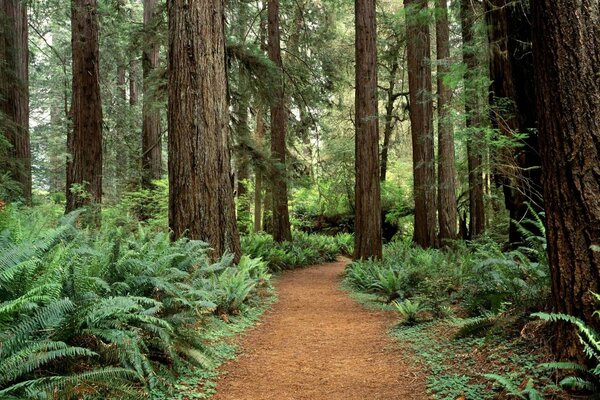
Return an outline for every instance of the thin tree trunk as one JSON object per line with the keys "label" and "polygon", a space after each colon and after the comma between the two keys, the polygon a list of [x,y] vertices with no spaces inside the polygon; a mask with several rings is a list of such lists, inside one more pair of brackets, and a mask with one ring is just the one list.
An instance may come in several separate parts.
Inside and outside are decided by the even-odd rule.
{"label": "thin tree trunk", "polygon": [[288,203],[288,195],[286,171],[286,133],[287,117],[285,106],[284,79],[280,43],[279,10],[279,0],[269,0],[268,5],[268,52],[270,60],[281,70],[281,79],[274,89],[275,95],[275,100],[271,107],[271,151],[273,159],[280,164],[274,170],[272,180],[272,202],[273,238],[279,242],[292,240],[289,216]]}
{"label": "thin tree trunk", "polygon": [[[255,168],[255,181],[254,204],[254,233],[262,231],[262,202],[263,180],[262,173],[259,168]],[[256,115],[256,132],[255,134],[257,146],[262,147],[263,143],[265,126],[264,128],[264,113],[262,105],[258,105]]]}
{"label": "thin tree trunk", "polygon": [[398,60],[394,60],[391,67],[387,91],[387,97],[385,109],[386,110],[385,119],[383,144],[381,154],[380,177],[381,182],[385,182],[386,180],[388,161],[389,148],[394,126],[393,121],[394,104],[398,96],[394,93],[395,89],[396,76],[399,68],[399,64]]}
{"label": "thin tree trunk", "polygon": [[378,107],[377,78],[377,50],[376,41],[377,37],[375,0],[355,0],[356,47],[355,96],[356,131],[355,136],[355,169],[356,173],[355,194],[356,207],[355,212],[355,240],[354,259],[382,258],[381,210],[380,187]]}
{"label": "thin tree trunk", "polygon": [[152,34],[155,26],[155,18],[158,11],[158,0],[144,0],[144,21],[145,39],[142,57],[143,81],[142,131],[142,155],[141,159],[142,163],[142,187],[149,189],[153,188],[152,181],[160,179],[162,175],[162,147],[160,117],[160,112],[158,108],[152,107],[155,100],[150,84],[151,76],[159,65],[160,45]]}
{"label": "thin tree trunk", "polygon": [[[244,144],[250,141],[250,132],[248,118],[248,112],[250,104],[250,91],[248,86],[247,77],[241,67],[238,70],[238,88],[239,96],[238,100],[235,104],[237,119],[237,134],[240,142]],[[250,168],[248,156],[240,151],[236,158],[235,163],[237,175],[237,188],[236,192],[237,198],[237,215],[240,222],[245,218],[249,218],[250,208],[250,201],[247,195],[248,191],[247,186],[250,175]],[[245,43],[245,38],[248,21],[247,5],[241,2],[239,6],[237,26],[237,34],[241,43]],[[241,225],[246,229],[246,224]]]}
{"label": "thin tree trunk", "polygon": [[169,30],[169,80],[168,84],[169,98],[168,114],[169,132],[168,140],[169,148],[169,225],[175,239],[184,236],[205,241],[213,248],[212,257],[217,258],[226,252],[233,253],[238,260],[240,256],[240,241],[236,223],[234,199],[230,173],[230,162],[228,148],[228,112],[225,61],[224,12],[224,0],[215,0],[191,3],[186,0],[173,0],[168,2]]}
{"label": "thin tree trunk", "polygon": [[0,112],[3,116],[0,127],[12,147],[11,153],[14,163],[9,168],[12,178],[21,186],[21,194],[27,203],[31,202],[32,183],[31,170],[31,157],[29,127],[29,101],[28,50],[28,28],[26,3],[20,0],[0,0]]}
{"label": "thin tree trunk", "polygon": [[450,53],[449,42],[449,29],[447,0],[437,0],[436,37],[437,58],[438,62],[437,71],[438,107],[438,202],[439,234],[440,242],[457,238],[457,223],[456,174],[453,124],[449,119],[448,109],[452,98],[452,90],[444,82],[445,75],[449,72]]}
{"label": "thin tree trunk", "polygon": [[[600,253],[593,246],[600,246],[600,98],[599,66],[600,62],[600,9],[596,0],[536,0],[533,4],[533,45],[540,146],[541,150],[549,259],[551,268],[553,302],[555,311],[578,316],[598,331],[600,324],[594,313],[599,307],[592,294],[600,292]],[[555,340],[557,355],[561,360],[574,359],[584,360],[579,343],[570,326],[559,326]]]}
{"label": "thin tree trunk", "polygon": [[463,46],[463,61],[467,66],[464,78],[465,86],[465,103],[466,125],[469,131],[469,136],[467,140],[467,147],[469,179],[469,212],[470,216],[469,227],[469,237],[474,238],[483,233],[485,228],[485,219],[483,177],[482,171],[483,159],[481,146],[483,141],[482,132],[477,128],[481,126],[480,105],[480,96],[475,82],[473,82],[474,74],[478,67],[478,61],[473,49],[473,36],[472,29],[475,22],[473,5],[470,0],[461,0],[461,19]]}
{"label": "thin tree trunk", "polygon": [[419,21],[419,14],[428,7],[427,0],[404,0],[404,4],[407,9],[407,49],[410,102],[410,111],[413,157],[415,214],[414,225],[414,242],[420,246],[426,248],[436,245],[436,190],[434,152],[433,112],[432,89],[432,78],[430,60],[430,34],[428,24]]}
{"label": "thin tree trunk", "polygon": [[[102,113],[99,80],[99,55],[98,20],[96,0],[72,0],[71,7],[72,45],[72,55],[73,59],[72,68],[73,84],[72,91],[72,130],[69,134],[67,146],[69,154],[67,165],[66,206],[66,213],[89,204],[101,204],[102,194]],[[99,210],[95,209],[92,213],[92,218],[99,224]],[[80,185],[80,190],[75,190],[74,185]]]}
{"label": "thin tree trunk", "polygon": [[132,59],[129,63],[129,68],[128,72],[129,80],[129,106],[136,106],[139,100],[138,85],[137,77],[138,71],[138,60]]}

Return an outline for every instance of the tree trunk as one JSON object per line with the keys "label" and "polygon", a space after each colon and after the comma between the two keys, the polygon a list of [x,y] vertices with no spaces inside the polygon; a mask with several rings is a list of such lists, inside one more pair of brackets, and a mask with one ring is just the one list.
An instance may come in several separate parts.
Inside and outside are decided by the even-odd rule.
{"label": "tree trunk", "polygon": [[268,5],[268,53],[270,60],[282,71],[280,80],[274,89],[275,99],[271,107],[271,151],[273,159],[280,164],[274,170],[272,180],[272,204],[273,238],[279,242],[292,240],[289,216],[288,203],[288,195],[286,171],[286,133],[287,117],[285,105],[284,80],[280,44],[279,11],[279,0],[269,0]]}
{"label": "tree trunk", "polygon": [[389,148],[394,126],[393,120],[394,104],[398,96],[394,93],[395,89],[396,76],[399,68],[399,64],[398,60],[394,60],[390,70],[390,76],[387,91],[387,97],[385,109],[386,110],[385,119],[383,144],[381,154],[380,177],[381,182],[386,182]]}
{"label": "tree trunk", "polygon": [[139,100],[138,85],[137,77],[139,65],[138,67],[138,60],[132,59],[129,63],[129,68],[128,72],[129,80],[129,106],[136,106]]}
{"label": "tree trunk", "polygon": [[474,10],[471,0],[461,0],[461,19],[463,46],[463,61],[467,68],[464,76],[465,88],[465,104],[466,124],[468,132],[467,145],[469,180],[469,237],[473,239],[483,233],[485,228],[484,190],[482,169],[483,165],[483,152],[481,148],[483,139],[482,132],[477,128],[481,126],[480,97],[476,84],[474,80],[479,63],[473,48],[473,36],[472,29],[475,22]]}
{"label": "tree trunk", "polygon": [[430,36],[428,24],[419,20],[421,12],[427,9],[427,0],[404,0],[404,4],[407,9],[407,49],[410,103],[410,114],[413,152],[414,192],[415,208],[414,231],[414,242],[425,249],[436,245],[436,191],[434,153],[433,113],[432,90],[432,79],[430,63]]}
{"label": "tree trunk", "polygon": [[354,259],[382,258],[381,206],[380,189],[378,105],[377,80],[376,11],[375,0],[355,0],[355,21],[356,31],[355,44],[356,48],[355,97],[356,130],[355,137],[355,170],[356,174],[355,193],[355,240]]}
{"label": "tree trunk", "polygon": [[[600,64],[600,9],[596,0],[535,0],[533,4],[533,45],[540,146],[541,150],[549,259],[551,268],[553,301],[555,311],[580,317],[596,330],[600,328],[598,317],[593,314],[599,307],[592,294],[600,292],[600,252],[594,250],[593,246],[600,246],[600,98],[599,68]],[[572,329],[563,326],[557,331],[556,342],[557,355],[561,359],[584,358],[579,351],[579,341],[573,337]]]}
{"label": "tree trunk", "polygon": [[168,139],[169,193],[169,225],[174,239],[184,236],[205,241],[212,247],[212,258],[216,259],[226,252],[231,252],[238,261],[241,253],[230,172],[230,162],[228,148],[228,112],[225,61],[224,12],[224,0],[214,0],[202,2],[189,2],[185,0],[173,0],[168,2],[169,29],[168,119],[169,133]]}
{"label": "tree trunk", "polygon": [[144,0],[144,20],[145,40],[142,57],[143,80],[142,131],[142,155],[141,159],[142,163],[142,187],[149,189],[153,188],[152,181],[160,179],[162,175],[162,148],[160,118],[160,110],[152,105],[156,101],[150,86],[151,76],[159,65],[160,44],[152,35],[155,25],[155,20],[158,10],[158,0]]}
{"label": "tree trunk", "polygon": [[492,81],[490,96],[492,123],[504,135],[509,137],[516,133],[525,133],[529,135],[519,148],[508,148],[496,154],[497,180],[502,185],[505,198],[505,205],[509,212],[510,219],[509,232],[509,244],[522,244],[525,240],[518,224],[522,225],[535,234],[541,234],[536,225],[526,222],[536,218],[531,212],[538,214],[543,210],[543,202],[541,198],[541,173],[537,132],[537,121],[535,99],[535,84],[533,78],[533,59],[531,49],[531,16],[522,2],[510,3],[505,0],[489,0],[485,1],[490,49],[490,77]]}
{"label": "tree trunk", "polygon": [[[255,168],[255,182],[254,205],[254,232],[256,233],[262,231],[262,206],[263,178],[261,170],[259,168]],[[262,148],[265,128],[264,125],[264,112],[261,104],[259,104],[256,113],[256,132],[255,134],[257,147],[258,146]]]}
{"label": "tree trunk", "polygon": [[[238,137],[238,141],[244,145],[250,141],[250,132],[248,118],[248,112],[250,105],[250,89],[247,81],[248,79],[241,66],[238,69],[238,97],[235,106],[235,112],[237,116],[236,132]],[[237,179],[237,214],[239,222],[243,222],[245,217],[249,223],[250,206],[250,201],[247,195],[248,191],[247,185],[250,177],[250,164],[248,156],[245,152],[238,152],[235,162]],[[237,25],[237,34],[241,43],[245,43],[245,38],[248,21],[247,4],[241,3],[239,5]],[[246,228],[247,224],[245,223],[240,226]]]}
{"label": "tree trunk", "polygon": [[9,168],[12,178],[21,186],[21,194],[26,202],[30,204],[32,187],[31,168],[31,156],[29,130],[28,32],[27,11],[26,3],[20,0],[0,0],[0,61],[0,104],[0,127],[12,147],[10,155],[14,162]]}
{"label": "tree trunk", "polygon": [[456,239],[457,235],[457,221],[456,176],[454,140],[453,126],[448,111],[452,97],[452,90],[444,84],[444,77],[449,71],[450,56],[449,41],[449,29],[447,0],[437,0],[436,37],[437,58],[438,62],[437,71],[438,109],[438,201],[439,235],[440,241]]}
{"label": "tree trunk", "polygon": [[[71,108],[73,129],[69,134],[67,146],[69,154],[67,164],[66,213],[89,204],[101,204],[102,192],[102,114],[99,80],[99,49],[97,5],[96,0],[72,0],[71,7],[72,45],[72,103]],[[98,224],[99,213],[97,209],[91,214]],[[80,185],[79,189],[73,185]]]}

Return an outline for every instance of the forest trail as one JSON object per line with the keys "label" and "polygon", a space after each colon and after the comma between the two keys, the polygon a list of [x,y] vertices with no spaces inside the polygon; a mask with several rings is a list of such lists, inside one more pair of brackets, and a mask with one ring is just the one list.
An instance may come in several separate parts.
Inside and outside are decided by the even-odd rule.
{"label": "forest trail", "polygon": [[424,375],[418,366],[407,357],[404,352],[386,332],[398,320],[393,312],[373,311],[366,310],[338,288],[340,276],[348,260],[340,258],[337,262],[286,272],[275,282],[279,300],[265,315],[260,324],[247,333],[241,340],[242,351],[238,358],[221,367],[222,376],[218,382],[216,400],[357,400],[426,399]]}

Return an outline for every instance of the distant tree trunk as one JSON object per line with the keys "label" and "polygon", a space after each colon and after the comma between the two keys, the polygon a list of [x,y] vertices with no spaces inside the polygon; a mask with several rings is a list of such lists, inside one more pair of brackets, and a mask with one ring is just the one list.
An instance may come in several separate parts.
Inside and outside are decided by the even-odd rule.
{"label": "distant tree trunk", "polygon": [[169,76],[168,89],[169,159],[169,225],[175,239],[184,236],[205,241],[213,248],[212,257],[216,258],[227,252],[234,254],[237,260],[241,256],[240,243],[236,220],[228,147],[228,112],[225,61],[224,12],[224,0],[213,0],[202,2],[189,2],[185,0],[173,0],[168,2],[169,30]]}
{"label": "distant tree trunk", "polygon": [[419,20],[419,15],[422,11],[427,9],[427,0],[404,0],[405,7],[410,10],[407,14],[407,49],[410,102],[410,115],[413,153],[414,191],[415,208],[414,231],[414,242],[420,246],[426,248],[436,245],[436,192],[434,148],[432,85],[432,78],[430,62],[430,36],[428,24]]}
{"label": "distant tree trunk", "polygon": [[376,41],[377,37],[375,0],[355,0],[355,18],[356,34],[355,41],[356,51],[355,96],[356,131],[355,136],[355,170],[356,174],[355,193],[355,240],[354,259],[382,258],[381,206],[380,191],[378,102],[377,83],[377,50]]}
{"label": "distant tree trunk", "polygon": [[[239,142],[244,146],[250,141],[250,132],[248,118],[248,112],[250,105],[250,88],[249,88],[246,75],[241,67],[238,68],[238,98],[235,104],[237,119],[236,129]],[[238,152],[235,162],[237,177],[237,211],[238,221],[242,222],[245,218],[249,218],[250,208],[250,201],[247,195],[248,191],[247,185],[250,177],[250,164],[248,156],[245,152]],[[241,43],[245,43],[245,39],[248,22],[247,4],[241,3],[239,5],[237,25],[237,35]],[[246,228],[246,223],[240,226]]]}
{"label": "distant tree trunk", "polygon": [[139,100],[138,85],[137,77],[138,71],[138,60],[132,59],[129,63],[129,68],[128,72],[129,80],[129,106],[136,106]]}
{"label": "distant tree trunk", "polygon": [[152,181],[160,179],[162,175],[162,142],[161,137],[160,114],[159,108],[153,107],[155,100],[150,86],[151,76],[159,65],[160,44],[154,38],[150,39],[155,26],[155,18],[158,11],[158,0],[144,0],[144,20],[145,40],[143,48],[142,58],[143,80],[142,133],[142,155],[141,159],[142,163],[142,187],[149,189],[152,188]]}
{"label": "distant tree trunk", "polygon": [[28,50],[28,28],[26,3],[20,0],[0,0],[0,114],[4,114],[0,119],[3,123],[0,127],[11,146],[11,156],[14,160],[14,164],[9,167],[12,178],[20,184],[22,197],[29,204],[31,200],[32,183],[31,172],[31,156],[29,130],[29,101]]}
{"label": "distant tree trunk", "polygon": [[396,76],[399,68],[399,63],[397,59],[392,62],[390,70],[390,75],[387,90],[386,89],[387,95],[385,110],[386,110],[385,119],[383,144],[381,154],[380,177],[380,182],[385,182],[386,180],[388,161],[389,148],[394,126],[393,120],[394,104],[399,95],[395,93]]}
{"label": "distant tree trunk", "polygon": [[513,244],[523,243],[525,239],[518,225],[520,223],[529,230],[536,234],[540,233],[535,224],[528,223],[523,220],[532,220],[536,217],[530,212],[539,213],[543,210],[543,202],[541,198],[541,173],[537,132],[537,122],[535,98],[535,84],[533,78],[533,59],[531,49],[531,17],[522,1],[508,3],[508,0],[485,0],[490,48],[490,77],[492,81],[490,97],[490,104],[492,108],[492,123],[505,135],[509,137],[516,133],[527,133],[528,137],[523,142],[523,146],[515,149],[510,148],[499,153],[497,181],[502,185],[505,198],[505,205],[509,212],[510,219],[509,232],[509,242]]}
{"label": "distant tree trunk", "polygon": [[[600,245],[600,95],[599,67],[600,63],[600,9],[596,0],[535,0],[533,4],[533,45],[540,146],[541,150],[549,259],[551,268],[553,298],[555,311],[577,316],[596,329],[600,328],[598,317],[593,315],[599,307],[592,294],[600,292],[600,253],[592,247]],[[557,355],[561,360],[583,358],[571,327],[561,326],[555,338]]]}
{"label": "distant tree trunk", "polygon": [[473,36],[472,29],[475,21],[473,5],[470,0],[461,0],[461,8],[460,12],[462,29],[463,49],[463,61],[467,67],[464,78],[465,86],[465,103],[466,125],[469,130],[469,135],[467,143],[469,181],[469,212],[470,216],[469,227],[469,237],[474,238],[483,233],[485,228],[484,190],[482,169],[483,165],[482,146],[482,133],[477,129],[481,124],[481,120],[479,107],[480,103],[480,96],[473,80],[473,73],[478,67],[478,61],[473,49]]}
{"label": "distant tree trunk", "polygon": [[285,106],[284,79],[283,75],[280,42],[279,13],[279,0],[269,0],[268,5],[268,52],[270,60],[281,70],[281,79],[274,89],[275,95],[275,100],[271,107],[271,151],[273,159],[279,163],[279,167],[274,170],[272,181],[272,204],[273,238],[279,242],[292,240],[289,216],[288,203],[288,195],[286,171],[286,133],[287,117]]}
{"label": "distant tree trunk", "polygon": [[[262,220],[263,178],[261,170],[259,168],[255,168],[255,182],[254,205],[254,232],[256,233],[262,231]],[[256,131],[255,136],[257,145],[262,147],[265,127],[264,126],[264,112],[262,107],[259,103],[256,113]]]}
{"label": "distant tree trunk", "polygon": [[437,56],[438,64],[437,68],[438,110],[438,200],[439,235],[440,241],[456,239],[457,235],[457,222],[456,175],[453,125],[449,118],[448,108],[452,98],[452,90],[444,82],[444,77],[449,71],[450,54],[449,43],[449,29],[447,0],[437,0],[436,37]]}
{"label": "distant tree trunk", "polygon": [[[114,185],[115,193],[119,194],[124,191],[126,185],[129,159],[127,140],[128,133],[127,118],[127,93],[126,66],[123,64],[117,66],[117,90],[118,96],[117,100],[118,112],[116,116],[115,132],[114,155],[111,160],[105,160],[104,185],[111,179],[106,179],[107,175],[107,170],[114,168],[115,174]],[[117,10],[122,14],[123,12],[121,8]]]}
{"label": "distant tree trunk", "polygon": [[[85,205],[102,203],[102,113],[99,80],[99,49],[97,5],[96,0],[72,0],[71,7],[72,51],[72,124],[73,128],[68,137],[67,147],[69,154],[67,165],[66,206],[66,213]],[[98,223],[99,214],[94,210],[92,217]],[[74,185],[81,185],[80,190],[74,190]]]}

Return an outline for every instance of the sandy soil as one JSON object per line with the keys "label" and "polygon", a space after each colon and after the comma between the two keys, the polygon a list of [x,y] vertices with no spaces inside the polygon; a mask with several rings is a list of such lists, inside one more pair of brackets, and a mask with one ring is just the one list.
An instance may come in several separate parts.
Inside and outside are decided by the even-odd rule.
{"label": "sandy soil", "polygon": [[221,367],[222,377],[218,382],[216,400],[322,400],[427,399],[422,371],[386,333],[397,318],[391,312],[368,311],[352,300],[338,288],[341,273],[348,261],[341,259],[337,262],[286,272],[276,282],[279,300],[265,315],[260,323],[241,339],[242,352],[237,359]]}

